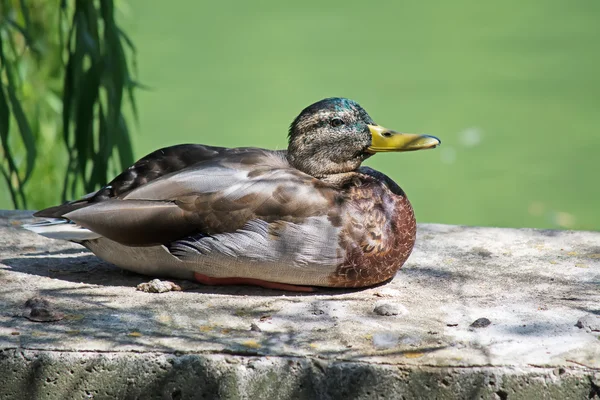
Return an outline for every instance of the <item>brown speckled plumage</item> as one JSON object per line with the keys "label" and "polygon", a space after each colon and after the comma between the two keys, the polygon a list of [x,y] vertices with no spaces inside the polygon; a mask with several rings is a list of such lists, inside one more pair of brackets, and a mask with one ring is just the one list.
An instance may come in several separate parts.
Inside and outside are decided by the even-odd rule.
{"label": "brown speckled plumage", "polygon": [[[416,224],[412,207],[402,189],[383,173],[359,165],[376,151],[395,151],[434,147],[440,141],[426,136],[426,144],[417,144],[422,137],[403,135],[411,139],[381,150],[381,143],[400,134],[378,127],[358,104],[346,99],[326,99],[308,107],[297,117],[290,129],[289,151],[273,151],[255,148],[225,148],[200,145],[180,145],[158,150],[141,159],[100,190],[79,200],[40,211],[35,216],[61,219],[56,222],[31,228],[36,232],[81,243],[99,256],[124,268],[147,274],[192,278],[200,274],[208,281],[233,278],[235,282],[264,281],[284,284],[339,287],[361,287],[373,285],[391,279],[409,256],[415,243]],[[58,236],[54,225],[64,223]]]}
{"label": "brown speckled plumage", "polygon": [[348,199],[354,212],[350,212],[345,219],[339,238],[343,259],[329,279],[331,286],[340,287],[358,287],[369,286],[391,279],[407,259],[413,248],[416,236],[416,223],[412,207],[405,195],[401,190],[395,193],[383,182],[367,175],[363,175],[360,185],[348,188]]}

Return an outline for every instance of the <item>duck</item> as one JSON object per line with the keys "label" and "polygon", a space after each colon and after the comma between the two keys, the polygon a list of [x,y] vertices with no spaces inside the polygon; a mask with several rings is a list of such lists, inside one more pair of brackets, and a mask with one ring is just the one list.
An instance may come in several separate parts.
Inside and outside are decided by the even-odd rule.
{"label": "duck", "polygon": [[161,148],[140,159],[99,190],[72,201],[36,212],[33,216],[45,219],[24,227],[49,238],[67,240],[84,246],[98,257],[123,269],[150,276],[192,280],[207,285],[252,285],[288,291],[313,291],[319,288],[361,288],[377,285],[392,279],[408,258],[415,244],[416,222],[413,208],[401,187],[383,173],[361,164],[376,153],[413,151],[434,148],[442,144],[438,138],[430,135],[400,133],[377,125],[358,103],[346,98],[333,97],[321,100],[305,108],[290,124],[287,150],[270,150],[252,147],[227,148],[198,144],[184,144]]}

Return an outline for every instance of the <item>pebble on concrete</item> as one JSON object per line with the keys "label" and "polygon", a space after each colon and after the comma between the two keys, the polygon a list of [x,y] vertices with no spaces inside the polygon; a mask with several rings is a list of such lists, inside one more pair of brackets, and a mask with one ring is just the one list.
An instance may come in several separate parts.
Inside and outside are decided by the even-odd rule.
{"label": "pebble on concrete", "polygon": [[491,323],[491,321],[487,318],[479,318],[473,322],[470,326],[472,328],[484,328],[490,325]]}
{"label": "pebble on concrete", "polygon": [[27,309],[23,314],[24,317],[32,321],[37,322],[52,322],[61,320],[65,317],[63,313],[55,310],[53,308],[47,300],[43,298],[35,297],[27,300],[25,306]]}
{"label": "pebble on concrete", "polygon": [[137,290],[149,293],[163,293],[173,291],[182,291],[181,287],[173,282],[167,281],[162,281],[158,279],[153,279],[151,281],[137,285]]}
{"label": "pebble on concrete", "polygon": [[402,306],[397,304],[387,303],[383,303],[376,305],[373,311],[376,314],[383,316],[393,316],[397,315],[402,314],[402,315],[407,314],[408,311]]}
{"label": "pebble on concrete", "polygon": [[587,331],[592,331],[596,332],[600,331],[600,316],[596,315],[587,315],[585,316],[580,318],[577,322],[575,326],[581,329],[585,329]]}

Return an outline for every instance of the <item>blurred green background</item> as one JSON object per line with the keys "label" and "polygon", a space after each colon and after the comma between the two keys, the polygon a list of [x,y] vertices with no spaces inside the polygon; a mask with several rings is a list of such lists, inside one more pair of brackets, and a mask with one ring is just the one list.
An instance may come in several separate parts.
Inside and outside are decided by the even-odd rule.
{"label": "blurred green background", "polygon": [[[407,192],[420,222],[498,226],[600,230],[598,174],[600,170],[600,4],[597,0],[559,1],[555,0],[486,2],[458,0],[452,2],[384,1],[307,1],[291,3],[273,1],[219,2],[128,0],[121,23],[137,45],[140,80],[151,89],[136,92],[141,121],[134,137],[136,158],[159,147],[188,142],[227,146],[286,147],[287,128],[294,117],[306,106],[325,97],[340,96],[357,100],[379,124],[397,130],[432,134],[442,138],[443,145],[436,150],[401,154],[379,154],[366,163],[392,176]],[[1,199],[0,208],[10,208],[10,202]]]}

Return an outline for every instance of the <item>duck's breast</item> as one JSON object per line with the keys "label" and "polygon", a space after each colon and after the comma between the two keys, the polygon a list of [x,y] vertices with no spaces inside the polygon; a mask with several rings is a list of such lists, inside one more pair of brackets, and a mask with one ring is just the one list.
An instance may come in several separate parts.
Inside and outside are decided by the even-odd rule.
{"label": "duck's breast", "polygon": [[351,187],[348,191],[348,203],[344,215],[339,240],[342,260],[330,278],[331,285],[342,287],[358,287],[374,285],[392,278],[409,256],[414,246],[416,234],[416,223],[412,206],[403,191],[396,187],[393,193],[386,183],[380,180],[368,178],[359,185]]}

